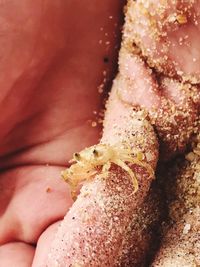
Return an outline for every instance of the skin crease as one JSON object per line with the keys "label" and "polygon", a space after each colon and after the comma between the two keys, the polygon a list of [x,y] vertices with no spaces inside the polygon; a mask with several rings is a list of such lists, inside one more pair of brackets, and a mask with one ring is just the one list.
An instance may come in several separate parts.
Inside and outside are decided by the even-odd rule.
{"label": "skin crease", "polygon": [[[116,58],[117,50],[113,49],[118,42],[115,32],[119,34],[119,19],[122,7],[124,3],[111,0],[107,0],[106,4],[99,0],[85,2],[77,0],[61,1],[24,0],[20,1],[13,0],[0,3],[1,36],[0,60],[0,115],[0,141],[0,167],[1,171],[0,178],[0,217],[0,266],[29,266],[34,256],[35,245],[38,241],[36,259],[42,262],[57,225],[72,204],[68,186],[59,179],[61,171],[71,157],[72,153],[92,144],[97,143],[100,135],[100,127],[91,128],[91,123],[95,118],[94,110],[99,111],[101,107],[102,98],[97,89],[104,79],[103,70],[107,70],[108,78],[112,78],[113,68],[116,64]],[[109,62],[105,63],[103,58],[109,55]],[[24,265],[20,265],[19,252],[23,260]],[[8,255],[11,262],[7,263]],[[107,46],[105,42],[111,42]],[[8,244],[12,246],[11,250]]]}
{"label": "skin crease", "polygon": [[[98,93],[98,86],[102,83],[104,78],[103,71],[107,70],[106,79],[111,79],[113,75],[113,68],[116,64],[117,49],[112,49],[118,44],[120,20],[122,12],[123,0],[118,4],[114,1],[107,1],[105,6],[102,0],[84,1],[74,0],[64,1],[60,0],[50,1],[13,0],[0,2],[0,29],[1,35],[0,60],[0,110],[1,114],[0,123],[0,174],[0,266],[30,266],[34,256],[35,246],[39,238],[48,246],[50,237],[55,230],[54,224],[62,219],[72,203],[68,185],[60,179],[60,172],[67,163],[73,152],[98,142],[101,127],[91,127],[91,122],[96,119],[96,115],[92,112],[101,110],[102,95]],[[103,59],[108,56],[109,62]],[[102,39],[102,44],[98,42]]]}
{"label": "skin crease", "polygon": [[[151,84],[154,86],[154,90],[150,91],[148,84],[146,87],[145,83],[150,79],[153,79],[153,75],[151,73],[141,62],[142,61],[135,60],[134,55],[131,59],[133,58],[133,60],[127,61],[127,58],[125,56],[125,52],[122,47],[120,54],[121,63],[119,67],[119,77],[117,80],[117,82],[119,89],[124,90],[124,94],[127,98],[126,92],[127,94],[127,86],[119,83],[123,82],[123,78],[127,75],[127,79],[128,78],[134,79],[136,84],[142,84],[141,80],[143,77],[144,86],[140,86],[140,94],[144,96],[147,93],[146,90],[149,90],[149,96],[151,93],[151,98],[146,98],[149,100],[143,104],[150,108],[152,103],[155,104],[156,100],[159,104],[160,99],[160,95],[158,94],[156,85]],[[67,258],[69,257],[68,250],[65,250],[65,241],[68,245],[68,242],[66,237],[70,236],[69,244],[76,244],[76,239],[71,238],[71,230],[73,233],[73,229],[68,228],[68,223],[67,218],[59,229],[59,236],[56,237],[55,241],[59,244],[59,248],[55,245],[54,249],[54,253],[50,254],[56,255],[58,258],[61,257],[61,262],[65,257]],[[181,93],[178,87],[173,86],[169,85],[166,89],[165,87],[165,92],[162,92],[164,97],[168,98],[175,103],[179,103]],[[108,105],[108,109],[110,113],[117,117],[115,108]],[[113,129],[113,125],[110,120],[110,126],[108,121],[108,124],[106,128],[106,132]],[[138,87],[132,86],[132,94],[133,100],[135,97],[135,91]],[[48,262],[47,266],[54,266],[55,262],[52,256],[51,260],[53,260],[52,262]],[[41,238],[39,245],[45,249],[44,243]],[[38,266],[40,262],[38,258],[34,263],[34,266]],[[80,228],[80,236],[84,236],[84,231]],[[112,134],[108,134],[110,139],[110,140],[115,138]],[[143,101],[145,97],[139,98],[138,104],[141,104],[139,101]],[[118,105],[117,111],[123,113],[120,107]],[[124,123],[119,118],[118,123],[120,125]],[[188,127],[187,123],[184,127]],[[73,211],[77,209],[73,207]],[[125,41],[126,36],[125,34],[124,41]],[[57,256],[61,254],[61,252],[62,256]],[[99,259],[97,255],[97,261]],[[99,266],[98,264],[93,266]],[[127,74],[128,70],[130,73]],[[110,99],[110,104],[112,101]],[[46,237],[44,235],[44,240]],[[143,192],[142,190],[141,188],[141,192]],[[75,253],[72,255],[76,255]],[[134,75],[136,76],[135,79]],[[45,254],[44,257],[45,260]],[[136,75],[135,73],[136,70]],[[84,201],[83,204],[84,206]],[[68,218],[70,217],[65,217]],[[104,265],[107,266],[109,265]]]}

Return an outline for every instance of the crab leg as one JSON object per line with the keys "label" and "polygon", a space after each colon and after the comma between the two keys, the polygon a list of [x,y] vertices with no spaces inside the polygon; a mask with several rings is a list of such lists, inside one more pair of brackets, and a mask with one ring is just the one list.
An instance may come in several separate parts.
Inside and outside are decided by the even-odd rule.
{"label": "crab leg", "polygon": [[[131,215],[141,204],[149,189],[152,178],[146,169],[136,165],[129,165],[133,172],[137,172],[138,184],[140,189],[133,195],[133,187],[130,175],[117,164],[111,166],[107,177],[104,180],[101,175],[90,181],[82,187],[80,194],[69,212],[64,219],[59,228],[54,241],[52,245],[47,264],[48,267],[81,266],[118,266],[123,247],[123,244],[125,240],[127,229],[131,221]],[[156,137],[152,128],[142,112],[138,111],[134,111],[131,107],[124,105],[117,97],[116,91],[118,83],[116,79],[107,107],[107,111],[105,119],[103,136],[101,142],[108,144],[115,144],[119,142],[125,143],[132,148],[133,152],[136,149],[141,151],[145,156],[148,151],[148,161],[145,157],[146,162],[155,168],[158,150]]]}
{"label": "crab leg", "polygon": [[[119,142],[125,142],[134,149],[140,150],[145,156],[145,161],[155,168],[157,153],[156,141],[153,131],[144,117],[139,113],[132,110],[131,105],[142,105],[148,109],[152,121],[156,126],[158,134],[164,145],[165,158],[177,152],[183,151],[186,143],[190,140],[198,113],[196,106],[199,101],[199,95],[198,88],[185,82],[191,82],[195,84],[200,81],[199,68],[200,58],[196,53],[199,42],[198,33],[198,26],[194,23],[200,18],[198,13],[194,21],[190,14],[196,13],[198,1],[188,1],[189,5],[186,13],[181,17],[179,5],[187,5],[186,1],[160,1],[161,5],[156,1],[151,0],[129,1],[127,6],[126,23],[124,30],[124,37],[119,62],[119,75],[115,80],[112,92],[107,107],[107,112],[104,125],[103,143],[112,144]],[[120,167],[112,165],[109,170],[108,177],[98,176],[83,187],[80,195],[72,208],[65,218],[58,231],[56,239],[53,244],[47,266],[117,266],[121,255],[128,248],[127,235],[127,229],[132,219],[130,214],[136,214],[149,188],[151,181],[149,172],[139,164],[130,164],[131,170],[137,174],[139,189],[136,194],[131,194],[133,191],[132,182],[129,175]],[[182,32],[185,37],[191,35],[188,41],[183,44],[179,40],[174,42],[173,32],[177,34],[178,40]],[[159,77],[159,83],[153,78],[151,66],[155,69]],[[155,6],[157,11],[164,10],[164,16],[156,17],[159,12],[154,12]],[[132,227],[133,233],[137,236],[140,229]],[[162,29],[158,28],[151,30],[150,26],[158,26],[163,25]],[[159,96],[159,84],[161,84],[163,96]],[[159,19],[166,18],[170,19],[159,24]],[[176,15],[175,21],[171,21],[171,13]],[[186,49],[189,43],[189,47],[195,47],[191,51]],[[148,59],[145,63],[140,55]],[[187,19],[193,23],[187,25]],[[177,43],[176,49],[172,49],[175,43]],[[163,50],[165,44],[170,46]],[[134,50],[133,42],[138,49]],[[162,77],[161,73],[169,77]],[[195,67],[190,72],[191,66]],[[134,242],[139,241],[135,237]],[[190,62],[184,65],[183,62]],[[194,8],[194,12],[189,12]],[[189,30],[191,25],[193,30]],[[133,256],[137,257],[137,253]],[[185,53],[186,50],[190,53]]]}
{"label": "crab leg", "polygon": [[[149,189],[153,177],[149,173],[146,168],[135,164],[130,165],[132,171],[137,173],[139,190],[134,194],[133,185],[129,174],[120,167],[112,165],[107,178],[98,177],[84,185],[79,196],[70,211],[66,216],[60,226],[50,251],[48,261],[46,266],[50,267],[79,266],[118,266],[122,253],[128,248],[122,244],[127,244],[126,240],[128,228],[132,220],[132,216],[141,205]],[[119,142],[125,143],[134,150],[141,151],[145,156],[145,160],[154,170],[156,164],[158,153],[157,140],[154,132],[144,114],[133,110],[133,108],[122,103],[117,94],[121,86],[120,77],[117,77],[114,83],[112,91],[107,107],[107,111],[104,124],[104,132],[101,142],[113,145]]]}
{"label": "crab leg", "polygon": [[117,160],[113,162],[115,163],[115,164],[119,166],[128,173],[132,181],[134,189],[133,192],[134,193],[138,191],[138,182],[135,174],[128,165],[127,165],[121,160]]}
{"label": "crab leg", "polygon": [[111,164],[112,163],[108,162],[103,166],[102,171],[102,173],[107,173],[109,170],[111,166]]}

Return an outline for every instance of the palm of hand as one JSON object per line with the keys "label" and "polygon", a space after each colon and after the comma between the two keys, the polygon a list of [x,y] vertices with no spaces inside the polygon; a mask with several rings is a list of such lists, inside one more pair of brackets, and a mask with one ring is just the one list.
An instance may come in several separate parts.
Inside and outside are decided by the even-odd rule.
{"label": "palm of hand", "polygon": [[[112,68],[117,51],[113,48],[117,44],[116,32],[119,32],[119,13],[123,3],[117,4],[112,0],[107,1],[106,5],[100,1],[90,1],[86,3],[78,0],[60,1],[62,0],[48,1],[43,5],[41,0],[33,1],[22,1],[15,6],[14,1],[4,4],[1,9],[2,29],[5,33],[1,37],[3,51],[0,51],[1,62],[0,67],[0,86],[1,90],[0,103],[1,118],[0,123],[0,137],[2,141],[0,145],[0,189],[1,193],[0,198],[0,242],[2,246],[0,250],[0,266],[30,266],[35,252],[34,247],[26,244],[39,244],[34,262],[34,266],[44,258],[58,221],[61,220],[72,203],[68,187],[60,178],[60,172],[71,157],[72,153],[97,142],[100,135],[100,127],[91,128],[91,122],[96,120],[96,112],[100,112],[102,100],[97,88],[104,80],[112,78]],[[149,103],[139,103],[150,107],[150,99],[154,101],[161,96],[156,92],[149,99],[144,82],[141,86],[135,86],[131,96],[137,100],[138,89],[147,96],[144,100]],[[139,85],[141,81],[147,81],[150,74],[140,70],[144,67],[142,65],[135,68],[135,64],[129,70],[137,74],[137,68],[140,75],[133,81]],[[166,92],[166,99],[171,94]],[[129,79],[132,74],[128,73]],[[126,60],[124,66],[128,65]]]}
{"label": "palm of hand", "polygon": [[[102,100],[97,88],[103,81],[106,69],[106,78],[110,79],[112,75],[112,65],[117,51],[112,52],[110,48],[115,46],[117,40],[116,36],[120,6],[110,3],[105,7],[101,3],[98,10],[95,9],[95,3],[88,2],[88,8],[83,12],[86,5],[76,1],[47,1],[43,6],[41,0],[33,2],[28,0],[16,5],[12,3],[3,5],[1,14],[7,33],[1,37],[6,48],[1,53],[2,60],[0,67],[3,70],[0,75],[1,96],[0,109],[3,115],[0,122],[1,132],[0,156],[1,160],[0,167],[2,171],[0,177],[0,210],[1,214],[0,227],[1,261],[0,266],[20,266],[22,260],[26,266],[30,266],[34,252],[34,247],[25,244],[36,244],[39,238],[45,229],[62,218],[72,203],[68,187],[60,178],[60,172],[70,158],[73,152],[97,142],[100,135],[100,127],[91,127],[91,121],[96,120],[97,114],[101,108]],[[44,235],[50,238],[52,231],[47,229]],[[112,20],[112,15],[115,17],[115,26]],[[12,250],[12,258],[9,256]]]}

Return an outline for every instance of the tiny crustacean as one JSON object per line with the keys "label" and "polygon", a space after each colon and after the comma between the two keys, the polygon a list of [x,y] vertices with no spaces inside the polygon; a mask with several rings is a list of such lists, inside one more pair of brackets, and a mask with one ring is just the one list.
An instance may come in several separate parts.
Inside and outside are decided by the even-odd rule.
{"label": "tiny crustacean", "polygon": [[135,193],[138,189],[138,182],[135,174],[132,170],[126,163],[134,164],[138,165],[148,170],[151,176],[154,175],[150,165],[144,162],[141,157],[141,153],[133,153],[130,147],[126,146],[123,144],[116,144],[114,145],[104,144],[100,144],[87,148],[78,153],[74,153],[73,158],[69,163],[72,163],[71,167],[67,169],[62,172],[62,176],[65,181],[68,182],[71,188],[72,197],[76,199],[76,192],[78,184],[91,179],[97,174],[101,175],[103,177],[107,177],[110,168],[112,163],[119,166],[128,173],[132,181],[134,188]]}

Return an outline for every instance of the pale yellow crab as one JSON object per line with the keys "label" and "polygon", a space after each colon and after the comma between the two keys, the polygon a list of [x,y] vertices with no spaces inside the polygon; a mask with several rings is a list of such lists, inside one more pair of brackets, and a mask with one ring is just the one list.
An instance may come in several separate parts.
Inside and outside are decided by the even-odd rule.
{"label": "pale yellow crab", "polygon": [[135,174],[127,164],[130,163],[138,165],[147,169],[151,176],[154,176],[154,173],[150,165],[144,162],[143,159],[142,153],[133,154],[131,148],[122,144],[108,145],[110,144],[101,144],[100,144],[87,148],[78,153],[74,153],[73,158],[69,163],[73,163],[70,168],[67,169],[62,172],[62,176],[65,181],[68,182],[71,188],[72,197],[75,198],[78,184],[91,179],[97,174],[103,177],[107,177],[110,168],[112,163],[120,167],[124,170],[129,174],[133,184],[134,188],[134,194],[138,189],[138,182]]}

